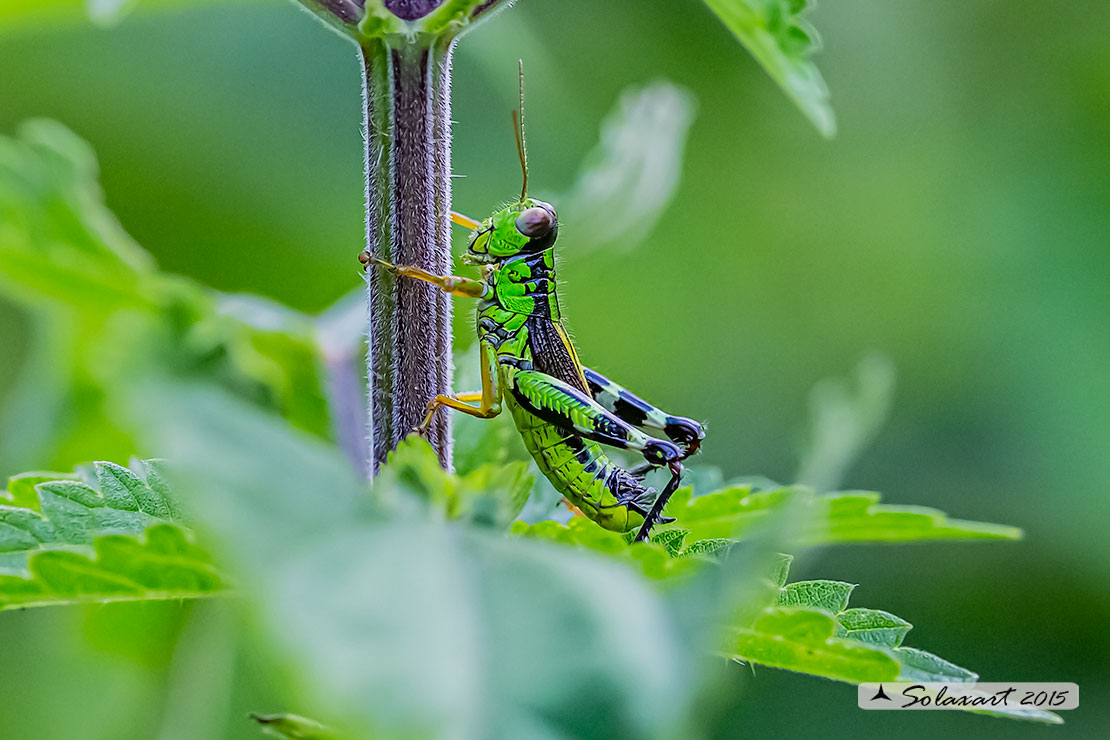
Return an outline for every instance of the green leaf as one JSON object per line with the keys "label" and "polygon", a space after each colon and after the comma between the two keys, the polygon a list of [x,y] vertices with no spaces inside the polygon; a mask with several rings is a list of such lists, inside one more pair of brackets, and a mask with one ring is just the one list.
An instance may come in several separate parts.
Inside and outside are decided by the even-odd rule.
{"label": "green leaf", "polygon": [[[754,621],[734,621],[727,633],[725,655],[736,659],[854,683],[898,680],[927,682],[958,681],[973,682],[979,678],[976,674],[925,651],[901,646],[901,642],[912,627],[909,622],[885,611],[862,608],[847,608],[854,584],[835,581],[800,581],[779,588],[778,605],[763,610]],[[1057,715],[1041,710],[1007,710],[995,712],[967,709],[975,713],[1049,723],[1061,722]],[[871,651],[862,653],[848,648],[853,645]],[[892,664],[897,674],[891,677]],[[784,571],[790,561],[783,561]]]}
{"label": "green leaf", "polygon": [[811,545],[853,542],[905,542],[944,539],[1016,540],[1021,538],[1022,532],[1018,528],[990,523],[953,519],[937,509],[921,506],[879,504],[881,494],[873,492],[844,492],[811,497],[812,518],[803,537],[804,542]]}
{"label": "green leaf", "polygon": [[460,478],[453,492],[453,499],[450,503],[449,514],[452,518],[465,520],[471,523],[496,529],[507,529],[522,511],[532,491],[534,480],[528,465],[522,461],[502,465],[486,464]]}
{"label": "green leaf", "polygon": [[838,626],[837,635],[867,643],[892,648],[900,646],[906,635],[912,627],[910,623],[892,614],[880,610],[861,608],[854,608],[840,611],[836,609]]}
{"label": "green leaf", "polygon": [[809,61],[809,56],[820,47],[817,33],[800,17],[810,4],[791,0],[705,0],[706,4],[756,59],[824,136],[832,136],[835,132],[835,119],[828,101],[828,90],[816,66]]}
{"label": "green leaf", "polygon": [[899,680],[908,681],[935,682],[953,682],[957,681],[974,682],[978,680],[977,674],[954,664],[926,651],[908,647],[897,647],[894,652],[901,663],[902,668]]}
{"label": "green leaf", "polygon": [[447,518],[497,529],[507,529],[521,512],[532,490],[533,478],[526,463],[485,464],[462,476],[447,473],[440,468],[437,457],[426,440],[416,435],[410,435],[389,455],[375,482],[377,502],[399,511],[415,500],[424,501],[428,511],[435,511]]}
{"label": "green leaf", "polygon": [[815,580],[792,583],[781,588],[777,603],[782,606],[795,606],[819,608],[837,614],[846,609],[851,594],[856,584],[827,580]]}
{"label": "green leaf", "polygon": [[92,557],[77,551],[47,550],[34,554],[29,560],[30,576],[0,575],[0,609],[124,601],[195,598],[216,595],[228,589],[225,580],[204,551],[192,543],[184,530],[173,525],[163,524],[148,528],[141,538],[118,535],[101,535],[92,541]]}
{"label": "green leaf", "polygon": [[661,541],[654,540],[630,546],[629,538],[622,534],[605,530],[585,517],[575,516],[566,524],[548,520],[532,524],[517,521],[512,528],[512,533],[528,540],[545,540],[575,547],[580,550],[602,553],[623,562],[636,565],[647,576],[654,579],[668,579],[692,573],[709,561],[705,558],[682,557],[685,551],[680,551],[676,557],[668,549],[668,545],[673,548],[679,538],[674,535],[664,535]]}
{"label": "green leaf", "polygon": [[898,677],[900,669],[898,661],[885,651],[851,640],[835,637],[836,621],[825,611],[797,607],[775,606],[764,611],[750,628],[737,628],[727,637],[725,654],[733,659],[855,683],[870,681],[891,681]]}
{"label": "green leaf", "polygon": [[652,542],[661,546],[671,557],[677,557],[682,553],[685,541],[688,531],[681,529],[671,529],[662,531],[650,537]]}
{"label": "green leaf", "polygon": [[0,505],[0,572],[20,572],[27,570],[29,557],[37,552],[66,546],[89,545],[99,536],[107,534],[137,535],[158,523],[180,523],[180,513],[166,489],[158,461],[143,461],[135,471],[107,462],[98,462],[79,476],[54,476],[42,473],[25,474],[12,478],[5,498],[11,505]]}
{"label": "green leaf", "polygon": [[704,539],[695,541],[683,549],[680,555],[684,557],[698,555],[708,557],[714,557],[725,553],[736,541],[724,538],[716,538],[714,539]]}
{"label": "green leaf", "polygon": [[0,609],[91,602],[185,598],[209,595],[225,590],[224,579],[181,526],[180,512],[166,484],[159,461],[139,461],[133,471],[109,462],[94,463],[89,470],[73,474],[26,473],[10,479],[7,492],[0,492],[0,528]]}
{"label": "green leaf", "polygon": [[775,566],[773,576],[773,582],[780,589],[784,587],[789,576],[789,571],[793,561],[793,556],[788,554],[779,554],[775,562]]}
{"label": "green leaf", "polygon": [[0,503],[15,507],[41,511],[40,502],[36,486],[40,483],[63,480],[79,480],[80,476],[75,473],[35,472],[28,472],[13,476],[9,479],[6,490],[0,491]]}
{"label": "green leaf", "polygon": [[847,492],[815,495],[811,489],[800,486],[753,492],[749,486],[735,486],[704,496],[692,497],[690,488],[680,489],[666,507],[666,514],[677,519],[674,526],[689,529],[691,539],[740,538],[775,512],[788,511],[797,519],[794,537],[799,545],[810,546],[856,542],[905,542],[944,539],[1018,539],[1022,535],[1019,529],[996,524],[950,519],[942,512],[926,507],[879,504],[880,494],[871,492]]}

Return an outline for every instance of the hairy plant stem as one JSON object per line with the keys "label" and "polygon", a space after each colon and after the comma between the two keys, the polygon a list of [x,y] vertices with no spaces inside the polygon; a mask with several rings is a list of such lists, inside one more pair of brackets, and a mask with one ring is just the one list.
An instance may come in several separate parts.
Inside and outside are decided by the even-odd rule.
{"label": "hairy plant stem", "polygon": [[[364,74],[364,103],[366,134],[366,202],[367,246],[371,253],[393,264],[414,265],[440,275],[451,272],[449,205],[451,198],[450,171],[450,79],[454,38],[418,34],[369,40],[360,45]],[[448,295],[430,285],[413,280],[399,280],[384,270],[370,268],[367,273],[370,337],[369,345],[370,421],[371,436],[369,473],[375,472],[398,442],[424,419],[428,401],[440,393],[449,393],[452,372],[451,347],[451,306]],[[427,435],[443,466],[450,469],[452,448],[449,414],[438,413]]]}

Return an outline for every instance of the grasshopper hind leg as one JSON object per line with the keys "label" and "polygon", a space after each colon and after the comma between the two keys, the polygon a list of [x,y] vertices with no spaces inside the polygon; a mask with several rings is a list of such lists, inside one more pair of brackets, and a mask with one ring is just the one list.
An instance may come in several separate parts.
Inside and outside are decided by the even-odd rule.
{"label": "grasshopper hind leg", "polygon": [[644,516],[644,522],[634,538],[633,542],[641,542],[647,539],[654,525],[674,522],[675,518],[662,516],[662,511],[671,497],[677,489],[680,482],[683,470],[682,464],[677,462],[670,465],[671,478],[662,491],[656,498],[650,509]]}
{"label": "grasshopper hind leg", "polygon": [[[653,506],[659,499],[654,488],[645,487],[640,480],[621,467],[614,467],[606,482],[616,501],[605,508],[622,507],[643,517],[646,522]],[[674,518],[660,516],[661,504],[655,513],[652,524],[675,522]],[[665,491],[665,495],[669,498],[670,494]],[[643,527],[638,531],[643,533]]]}

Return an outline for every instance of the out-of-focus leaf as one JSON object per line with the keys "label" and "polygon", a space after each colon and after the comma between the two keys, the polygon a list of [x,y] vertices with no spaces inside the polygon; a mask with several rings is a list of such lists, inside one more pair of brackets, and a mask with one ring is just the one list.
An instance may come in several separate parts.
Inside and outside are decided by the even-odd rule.
{"label": "out-of-focus leaf", "polygon": [[[172,626],[181,629],[172,644],[161,643],[164,649],[172,649],[172,657],[166,674],[164,703],[161,713],[159,731],[150,735],[151,740],[184,740],[219,737],[223,732],[237,682],[237,664],[241,654],[236,648],[239,631],[233,620],[235,600],[212,600],[197,603],[184,610],[168,615]],[[117,649],[142,650],[142,645],[134,647],[133,631],[126,624],[114,627]],[[105,630],[101,622],[118,623],[118,615],[109,612],[88,630],[102,635]],[[123,612],[147,612],[148,607]]]}
{"label": "out-of-focus leaf", "polygon": [[[24,384],[42,403],[31,410],[38,417],[28,426],[51,430],[53,444],[63,450],[70,435],[106,435],[115,425],[101,405],[106,391],[154,368],[214,379],[261,404],[278,409],[298,426],[322,436],[330,435],[329,413],[321,392],[322,363],[313,319],[250,296],[223,296],[180,277],[159,273],[152,259],[131,239],[105,205],[97,178],[98,166],[90,146],[59,123],[37,119],[21,125],[17,138],[0,136],[0,289],[32,306],[40,315],[35,356],[29,360]],[[25,403],[14,402],[5,418],[18,423],[30,411]],[[42,440],[42,431],[28,436],[29,445]]]}
{"label": "out-of-focus leaf", "polygon": [[89,16],[98,23],[107,24],[115,23],[140,0],[87,0],[87,4]]}
{"label": "out-of-focus leaf", "polygon": [[664,512],[678,520],[673,526],[690,530],[690,539],[704,539],[738,537],[776,511],[792,506],[798,520],[795,532],[797,543],[804,546],[857,542],[905,542],[941,539],[1018,539],[1022,535],[1019,529],[996,524],[950,519],[942,512],[926,507],[879,504],[880,495],[872,492],[846,492],[815,495],[811,489],[801,486],[754,492],[747,486],[736,486],[708,495],[693,497],[689,488],[678,490]]}
{"label": "out-of-focus leaf", "polygon": [[[266,631],[300,669],[309,713],[382,734],[529,737],[543,729],[549,735],[604,737],[645,734],[672,727],[687,707],[690,683],[685,649],[660,597],[629,569],[593,555],[441,521],[384,520],[338,452],[293,431],[252,407],[215,391],[176,387],[143,392],[131,407],[149,441],[172,457],[188,503],[251,597]],[[605,712],[581,727],[582,705],[599,685],[606,685]]]}
{"label": "out-of-focus leaf", "polygon": [[[28,460],[45,461],[53,459],[47,452],[61,435],[60,421],[72,405],[66,390],[74,383],[72,376],[74,338],[80,331],[68,323],[51,316],[34,316],[32,321],[31,345],[22,358],[22,366],[5,399],[0,400],[0,429],[20,429],[19,434],[7,434],[0,448],[0,471],[8,472],[20,469]],[[82,459],[94,456],[110,457],[130,454],[130,449],[116,450],[101,448]]]}
{"label": "out-of-focus leaf", "polygon": [[559,199],[561,220],[573,236],[575,253],[602,247],[630,250],[646,238],[665,213],[677,190],[682,168],[686,138],[694,116],[695,103],[691,94],[685,89],[666,81],[657,81],[646,86],[627,88],[602,123],[600,141],[586,157],[574,185]]}
{"label": "out-of-focus leaf", "polygon": [[[0,6],[0,24],[17,24],[40,25],[47,23],[56,24],[80,24],[90,20],[103,27],[116,24],[138,5],[145,9],[185,7],[222,2],[222,0],[5,0]],[[238,3],[257,2],[261,0],[234,0]]]}
{"label": "out-of-focus leaf", "polygon": [[809,406],[810,412],[809,437],[795,481],[821,491],[831,490],[841,484],[848,469],[873,440],[888,416],[895,387],[894,364],[884,355],[865,356],[856,369],[853,388],[849,382],[834,378],[826,378],[815,385],[810,393]]}
{"label": "out-of-focus leaf", "polygon": [[16,139],[0,136],[0,279],[21,296],[50,298],[84,310],[104,311],[123,306],[148,306],[154,298],[143,287],[143,280],[154,272],[153,261],[130,238],[104,204],[99,184],[96,158],[88,144],[60,124],[47,120],[31,120],[21,125]]}
{"label": "out-of-focus leaf", "polygon": [[828,89],[816,66],[809,59],[810,55],[820,47],[818,34],[801,16],[811,3],[807,0],[705,0],[706,4],[747,49],[824,136],[832,136],[835,132],[835,118],[828,101]]}
{"label": "out-of-focus leaf", "polygon": [[292,714],[278,714],[270,715],[252,714],[251,718],[261,726],[265,734],[287,740],[342,740],[346,737],[322,724],[311,719]]}

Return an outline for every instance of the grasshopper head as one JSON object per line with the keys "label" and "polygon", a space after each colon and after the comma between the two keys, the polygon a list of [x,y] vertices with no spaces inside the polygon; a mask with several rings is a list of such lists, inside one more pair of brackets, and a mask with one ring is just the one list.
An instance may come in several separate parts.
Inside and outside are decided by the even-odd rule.
{"label": "grasshopper head", "polygon": [[558,229],[557,215],[552,205],[529,197],[495,212],[472,232],[467,252],[461,258],[465,264],[493,264],[521,254],[532,254],[549,248],[555,241]]}

